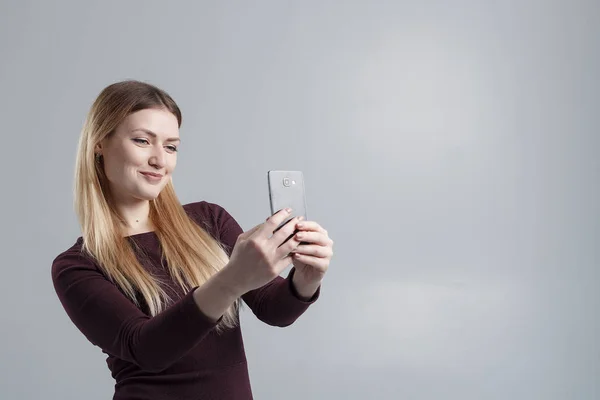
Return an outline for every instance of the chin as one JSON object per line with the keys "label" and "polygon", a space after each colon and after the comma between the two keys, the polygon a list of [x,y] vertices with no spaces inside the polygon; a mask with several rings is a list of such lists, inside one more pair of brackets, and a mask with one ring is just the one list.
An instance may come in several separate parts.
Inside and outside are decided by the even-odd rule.
{"label": "chin", "polygon": [[141,197],[142,200],[150,201],[155,200],[158,196],[158,195],[156,196],[149,196]]}
{"label": "chin", "polygon": [[153,200],[157,198],[160,193],[160,191],[151,191],[153,192],[147,191],[143,191],[145,192],[138,192],[135,197],[141,200]]}

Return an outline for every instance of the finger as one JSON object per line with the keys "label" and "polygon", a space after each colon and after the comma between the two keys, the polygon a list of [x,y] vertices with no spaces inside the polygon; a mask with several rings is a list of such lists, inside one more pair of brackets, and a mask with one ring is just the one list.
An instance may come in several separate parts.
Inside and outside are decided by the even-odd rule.
{"label": "finger", "polygon": [[331,257],[333,253],[331,249],[327,247],[323,246],[315,245],[299,245],[293,250],[292,254],[297,254],[308,255],[319,258],[326,258]]}
{"label": "finger", "polygon": [[331,247],[333,245],[333,241],[321,232],[301,231],[295,234],[294,237],[297,241],[306,243],[317,244],[321,246],[327,246]]}
{"label": "finger", "polygon": [[280,246],[285,243],[292,238],[295,233],[297,232],[295,228],[297,223],[301,217],[294,217],[283,226],[276,232],[273,235],[270,239],[276,246]]}
{"label": "finger", "polygon": [[282,209],[267,218],[261,230],[261,234],[265,235],[267,237],[271,236],[273,232],[281,223],[291,216],[291,209]]}
{"label": "finger", "polygon": [[297,229],[298,229],[302,231],[309,231],[320,232],[326,235],[327,237],[327,231],[323,228],[317,223],[313,221],[302,221],[296,224]]}
{"label": "finger", "polygon": [[276,263],[276,270],[278,271],[282,271],[288,266],[293,263],[293,259],[291,255],[283,258]]}
{"label": "finger", "polygon": [[292,235],[290,239],[279,245],[279,246],[276,251],[276,256],[279,257],[283,257],[287,255],[291,255],[292,252],[297,249],[300,243],[295,239],[293,235]]}
{"label": "finger", "polygon": [[296,260],[306,265],[316,269],[321,272],[326,272],[329,266],[329,260],[324,258],[313,257],[313,256],[295,253],[292,260]]}

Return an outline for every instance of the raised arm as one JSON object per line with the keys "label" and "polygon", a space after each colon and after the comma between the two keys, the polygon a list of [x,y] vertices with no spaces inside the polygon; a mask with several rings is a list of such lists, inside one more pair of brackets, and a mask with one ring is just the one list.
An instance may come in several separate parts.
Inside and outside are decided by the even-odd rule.
{"label": "raised arm", "polygon": [[[320,286],[311,299],[305,299],[299,295],[294,286],[292,280],[296,269],[292,268],[286,278],[279,276],[263,286],[245,293],[242,298],[259,320],[273,326],[288,326],[296,320],[307,310],[309,306],[317,300],[320,294]],[[244,232],[234,218],[223,208],[215,204],[211,204],[215,218],[219,239],[225,246],[227,252],[230,256],[238,236]]]}
{"label": "raised arm", "polygon": [[[158,372],[168,367],[197,345],[216,325],[221,320],[213,315],[222,315],[226,308],[233,303],[236,297],[220,289],[217,274],[200,288],[195,288],[182,298],[159,314],[153,317],[146,315],[111,282],[104,276],[91,260],[85,257],[77,249],[72,249],[55,258],[52,267],[52,279],[58,297],[71,320],[90,342],[98,346],[108,353],[127,361],[137,364],[140,368],[152,372]],[[214,301],[209,312],[202,311],[197,302],[198,293]]]}

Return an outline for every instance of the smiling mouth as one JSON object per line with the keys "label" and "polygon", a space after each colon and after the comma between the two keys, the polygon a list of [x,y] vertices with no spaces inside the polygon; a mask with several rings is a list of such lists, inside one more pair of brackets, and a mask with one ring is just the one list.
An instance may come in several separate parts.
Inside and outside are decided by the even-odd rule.
{"label": "smiling mouth", "polygon": [[153,184],[158,184],[162,182],[162,179],[163,175],[155,174],[140,172],[141,175],[144,176],[144,177],[148,183]]}
{"label": "smiling mouth", "polygon": [[149,177],[158,178],[162,178],[163,175],[159,174],[145,172],[141,172],[141,174]]}

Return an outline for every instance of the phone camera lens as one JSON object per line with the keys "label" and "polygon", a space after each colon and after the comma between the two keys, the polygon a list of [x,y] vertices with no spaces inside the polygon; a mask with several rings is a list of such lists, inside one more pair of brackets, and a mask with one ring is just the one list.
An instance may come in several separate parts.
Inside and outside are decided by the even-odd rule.
{"label": "phone camera lens", "polygon": [[283,180],[283,184],[285,187],[289,187],[290,185],[290,179],[288,178],[284,178]]}

